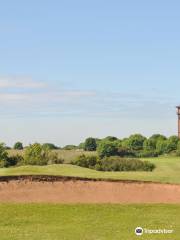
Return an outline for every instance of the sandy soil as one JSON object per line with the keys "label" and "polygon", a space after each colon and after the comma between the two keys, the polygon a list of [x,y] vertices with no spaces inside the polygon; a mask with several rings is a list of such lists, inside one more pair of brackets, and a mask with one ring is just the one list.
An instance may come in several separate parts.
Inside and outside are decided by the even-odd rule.
{"label": "sandy soil", "polygon": [[21,179],[11,179],[7,181],[0,179],[0,202],[18,202],[25,203],[29,202],[50,203],[180,203],[180,185],[176,185],[155,183],[135,182],[115,181],[95,181],[89,180],[67,179],[57,179],[41,180],[29,178]]}

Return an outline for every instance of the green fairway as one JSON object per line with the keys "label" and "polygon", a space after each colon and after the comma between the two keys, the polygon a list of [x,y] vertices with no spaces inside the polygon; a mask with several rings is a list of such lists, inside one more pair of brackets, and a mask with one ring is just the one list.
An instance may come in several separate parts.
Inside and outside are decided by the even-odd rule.
{"label": "green fairway", "polygon": [[67,164],[58,165],[38,166],[25,166],[10,168],[0,168],[0,176],[9,175],[22,175],[35,174],[54,175],[73,176],[93,178],[115,179],[134,180],[152,181],[157,182],[172,183],[176,183],[180,184],[180,158],[175,158],[164,157],[160,158],[145,159],[152,162],[156,164],[156,169],[152,172],[102,172],[80,167]]}
{"label": "green fairway", "polygon": [[138,239],[134,232],[135,228],[140,226],[144,228],[153,229],[170,229],[174,230],[174,233],[167,235],[162,234],[154,235],[145,234],[139,238],[142,239],[157,239],[174,240],[179,239],[180,233],[180,205],[100,205],[78,205],[28,204],[0,204],[0,214],[1,218],[0,223],[0,239],[3,240],[79,240],[127,240]]}

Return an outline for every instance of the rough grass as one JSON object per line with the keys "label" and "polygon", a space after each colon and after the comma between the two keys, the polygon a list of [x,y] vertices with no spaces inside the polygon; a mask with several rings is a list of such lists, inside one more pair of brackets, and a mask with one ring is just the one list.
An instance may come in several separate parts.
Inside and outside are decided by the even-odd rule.
{"label": "rough grass", "polygon": [[179,240],[180,232],[180,205],[109,205],[77,205],[43,204],[0,204],[0,214],[1,218],[0,223],[0,240],[73,240],[117,240],[122,239],[133,240],[138,238],[134,233],[134,229],[139,226],[151,229],[173,229],[175,233],[168,235],[144,235],[139,238],[149,240],[158,239],[175,240]]}
{"label": "rough grass", "polygon": [[[65,163],[69,163],[74,160],[79,156],[83,154],[88,155],[86,156],[92,155],[96,155],[96,152],[87,151],[79,150],[54,150],[52,151],[57,152],[59,157],[63,159]],[[9,157],[10,156],[16,155],[18,154],[23,156],[24,152],[24,150],[16,150],[10,149],[12,150],[8,150]]]}
{"label": "rough grass", "polygon": [[180,158],[160,157],[162,158],[145,159],[152,162],[156,165],[156,169],[152,172],[102,172],[89,169],[71,165],[67,164],[58,165],[38,166],[25,166],[10,168],[0,168],[0,176],[11,175],[23,175],[34,174],[41,175],[39,174],[50,175],[75,176],[81,177],[96,178],[112,179],[133,180],[137,180],[150,181],[168,183],[175,183],[180,184]]}

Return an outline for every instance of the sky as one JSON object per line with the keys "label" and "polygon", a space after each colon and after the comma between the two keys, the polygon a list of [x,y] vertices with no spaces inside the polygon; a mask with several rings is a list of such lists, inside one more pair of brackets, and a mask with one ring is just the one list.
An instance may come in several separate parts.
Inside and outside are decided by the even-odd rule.
{"label": "sky", "polygon": [[106,1],[98,0],[85,1],[81,0],[37,0],[26,1],[20,0],[0,1],[1,5],[0,10],[0,141],[10,145],[17,141],[21,141],[25,144],[36,142],[52,142],[60,146],[68,144],[80,144],[87,136],[102,137],[113,135],[122,138],[134,133],[139,133],[149,136],[155,133],[161,133],[169,136],[177,133],[177,119],[175,106],[180,104],[180,29],[179,25],[180,19],[180,2],[176,0],[153,0],[149,1],[137,0],[129,0],[125,1],[117,0]]}

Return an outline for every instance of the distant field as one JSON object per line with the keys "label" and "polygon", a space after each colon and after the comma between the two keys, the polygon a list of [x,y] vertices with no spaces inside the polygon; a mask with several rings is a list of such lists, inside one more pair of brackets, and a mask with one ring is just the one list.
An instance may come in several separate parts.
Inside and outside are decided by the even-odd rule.
{"label": "distant field", "polygon": [[25,166],[10,168],[0,168],[0,176],[7,175],[23,175],[34,174],[39,175],[37,174],[51,175],[74,176],[93,178],[115,179],[130,180],[137,180],[150,181],[168,183],[175,183],[180,184],[180,158],[174,158],[163,157],[159,158],[145,159],[152,162],[156,164],[156,169],[152,172],[103,172],[97,171],[68,164],[55,165],[41,166]]}
{"label": "distant field", "polygon": [[[91,152],[80,150],[54,150],[52,151],[57,152],[59,157],[63,159],[64,159],[65,163],[69,163],[77,157],[83,154],[88,155],[96,155],[96,152]],[[17,154],[22,155],[24,154],[24,150],[15,150],[11,149],[13,150],[8,150],[8,152],[10,156],[15,155]]]}
{"label": "distant field", "polygon": [[173,229],[175,233],[168,235],[144,235],[139,238],[144,240],[149,239],[179,240],[180,232],[180,205],[142,205],[113,205],[109,204],[105,205],[82,205],[40,204],[0,204],[0,214],[1,218],[0,223],[0,239],[4,240],[81,240],[133,240],[138,238],[134,232],[135,228],[139,226],[150,229]]}

